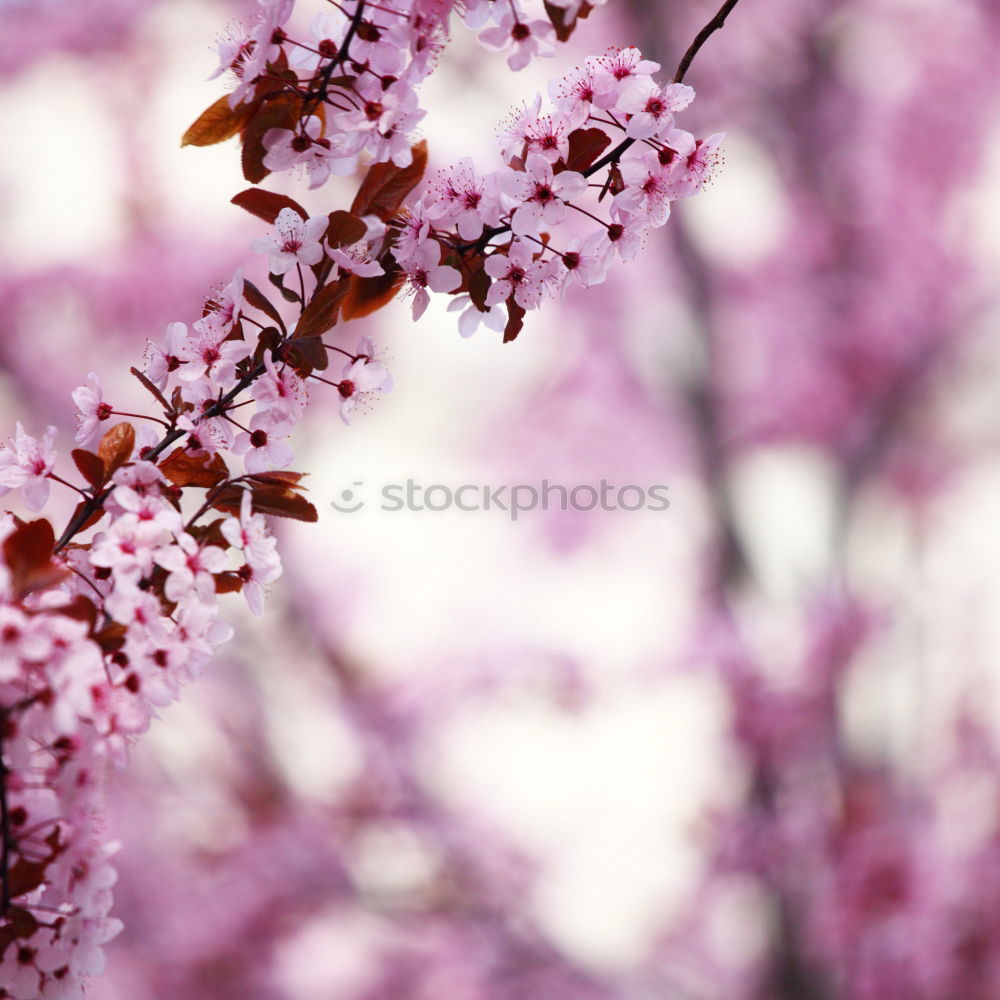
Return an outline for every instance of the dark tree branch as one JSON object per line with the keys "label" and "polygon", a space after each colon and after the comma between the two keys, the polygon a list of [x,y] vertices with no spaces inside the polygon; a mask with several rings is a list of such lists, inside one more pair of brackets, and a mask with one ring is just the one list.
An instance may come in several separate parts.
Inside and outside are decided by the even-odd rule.
{"label": "dark tree branch", "polygon": [[707,23],[698,34],[682,58],[675,74],[673,82],[678,83],[682,82],[696,55],[711,35],[723,27],[727,18],[740,0],[726,0],[722,7],[712,20]]}

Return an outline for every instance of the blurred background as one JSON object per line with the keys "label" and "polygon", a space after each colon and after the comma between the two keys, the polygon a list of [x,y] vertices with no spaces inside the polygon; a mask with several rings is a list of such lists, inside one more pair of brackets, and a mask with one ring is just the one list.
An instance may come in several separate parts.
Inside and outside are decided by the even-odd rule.
{"label": "blurred background", "polygon": [[[333,332],[348,347],[370,334],[390,361],[397,389],[344,428],[333,396],[314,391],[294,468],[307,471],[319,525],[279,524],[286,569],[259,621],[229,598],[238,638],[141,743],[110,791],[108,836],[122,841],[115,911],[126,923],[93,1000],[875,1000],[996,1000],[1000,995],[1000,758],[996,656],[1000,626],[998,404],[1000,377],[1000,8],[991,0],[743,0],[688,73],[699,97],[680,123],[700,135],[726,130],[726,169],[605,285],[534,313],[513,345],[484,329],[463,342],[453,316],[434,305],[415,327],[406,302]],[[219,94],[212,43],[229,20],[251,16],[251,0],[0,0],[0,415],[4,427],[59,425],[66,455],[74,426],[70,391],[95,369],[122,410],[141,404],[142,390],[126,373],[170,321],[196,319],[206,293],[248,261],[261,225],[228,203],[244,187],[236,145],[179,149],[181,132]],[[611,0],[553,58],[515,76],[460,29],[424,96],[433,165],[469,155],[488,167],[498,122],[588,53],[633,43],[670,71],[716,4],[697,0]],[[385,512],[374,501],[384,484],[666,484],[670,509],[633,511]],[[348,207],[350,185],[311,191],[269,178],[315,211]],[[356,514],[337,513],[345,488],[367,502]]]}

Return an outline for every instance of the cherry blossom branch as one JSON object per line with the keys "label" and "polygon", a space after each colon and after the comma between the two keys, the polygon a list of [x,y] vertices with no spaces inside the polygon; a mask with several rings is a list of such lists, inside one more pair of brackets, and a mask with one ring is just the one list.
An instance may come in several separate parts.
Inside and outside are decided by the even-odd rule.
{"label": "cherry blossom branch", "polygon": [[358,4],[352,17],[343,41],[339,47],[336,55],[325,68],[321,74],[319,84],[315,96],[307,96],[303,117],[308,116],[310,108],[326,98],[330,80],[335,68],[343,63],[344,59],[348,56],[350,45],[356,35],[361,22],[367,0],[359,0]]}
{"label": "cherry blossom branch", "polygon": [[[59,553],[101,508],[112,492],[110,488],[97,493],[74,514],[54,546],[54,552]],[[251,385],[267,370],[262,363],[245,376],[228,392],[202,414],[202,419],[208,419],[222,414],[230,402]],[[143,454],[145,460],[152,461],[160,456],[164,450],[184,437],[187,431],[175,428],[166,433],[158,443]]]}
{"label": "cherry blossom branch", "polygon": [[[699,32],[681,59],[672,81],[678,84],[682,83],[695,57],[711,35],[723,27],[730,13],[740,0],[727,0],[718,12]],[[605,167],[619,162],[622,156],[637,140],[627,137],[617,147],[582,173],[588,178]]]}
{"label": "cherry blossom branch", "polygon": [[[430,73],[447,38],[451,4],[383,7],[358,0],[337,45],[325,37],[314,47],[292,41],[284,28],[292,3],[261,3],[253,30],[220,46],[220,72],[232,69],[237,87],[206,110],[184,135],[183,144],[207,145],[240,135],[244,176],[254,185],[274,171],[304,167],[314,188],[333,175],[350,176],[371,159],[350,208],[313,216],[285,194],[250,187],[232,200],[273,227],[250,248],[267,256],[270,282],[299,312],[290,332],[275,301],[237,272],[230,284],[207,298],[195,323],[171,322],[161,343],[149,343],[145,371],[132,370],[162,410],[160,437],[148,424],[117,423],[98,433],[111,416],[141,417],[106,401],[96,372],[73,393],[78,422],[74,462],[87,487],[74,487],[83,498],[57,540],[50,520],[0,519],[0,607],[12,651],[0,666],[0,688],[18,715],[14,750],[0,746],[3,913],[21,897],[61,915],[51,935],[65,974],[31,944],[19,973],[18,1000],[56,990],[57,975],[76,987],[88,961],[121,927],[109,914],[112,899],[86,883],[114,880],[96,826],[101,809],[66,777],[124,759],[127,740],[145,731],[158,707],[171,703],[233,632],[221,617],[217,595],[239,592],[259,615],[266,586],[281,575],[281,561],[264,515],[315,521],[319,514],[303,495],[287,438],[306,410],[309,384],[335,388],[345,424],[357,403],[391,389],[391,377],[367,337],[351,353],[322,340],[334,326],[379,310],[401,291],[413,296],[413,317],[419,319],[433,292],[456,295],[460,332],[467,335],[481,322],[513,341],[527,311],[575,286],[599,284],[613,259],[631,260],[647,232],[666,223],[672,202],[698,194],[717,163],[721,134],[701,140],[675,126],[674,116],[694,99],[692,88],[653,80],[657,67],[632,46],[589,58],[581,71],[594,85],[573,95],[571,73],[551,115],[528,109],[500,143],[504,167],[483,179],[466,160],[410,201],[428,165],[426,143],[413,143],[412,131],[423,116],[415,88]],[[44,507],[56,456],[54,427],[35,439],[18,426],[14,442],[0,451],[0,491],[21,488],[30,510]],[[553,25],[524,19],[514,4],[480,35],[486,46],[507,50],[514,70],[547,51],[549,34],[569,35],[576,17],[553,5]],[[12,801],[20,824],[60,817],[42,843],[11,837]],[[571,207],[597,227],[585,240],[559,230]],[[618,131],[626,136],[610,155],[615,165],[604,186],[586,181],[612,161],[601,155]],[[576,202],[594,196],[612,190],[607,220]],[[30,761],[14,790],[7,786],[8,761]],[[193,516],[184,518],[190,491],[207,490]],[[323,377],[336,351],[344,355],[340,377]],[[31,942],[37,927],[0,928]],[[227,411],[251,403],[255,412],[236,421]],[[99,528],[86,543],[69,543],[92,523]],[[273,323],[242,322],[247,309]],[[490,240],[507,231],[512,238],[485,249]],[[630,157],[622,156],[637,140],[645,145]],[[38,644],[52,652],[36,663]],[[294,272],[298,291],[284,284]]]}

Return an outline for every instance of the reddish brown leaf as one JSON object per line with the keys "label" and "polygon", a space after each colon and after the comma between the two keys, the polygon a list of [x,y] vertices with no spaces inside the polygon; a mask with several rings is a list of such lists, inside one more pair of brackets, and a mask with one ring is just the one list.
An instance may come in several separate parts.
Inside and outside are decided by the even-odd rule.
{"label": "reddish brown leaf", "polygon": [[267,191],[257,188],[249,188],[232,197],[231,202],[270,224],[274,224],[279,213],[286,208],[290,208],[300,215],[303,220],[309,218],[306,210],[290,197],[275,192]]}
{"label": "reddish brown leaf", "polygon": [[[77,530],[77,533],[83,532],[98,522],[104,515],[103,508],[96,508],[90,514]],[[89,501],[81,501],[75,509],[72,518],[73,523],[76,523],[76,519],[82,512],[87,505]]]}
{"label": "reddish brown leaf", "polygon": [[39,928],[39,922],[29,910],[19,907],[10,906],[5,913],[6,926],[4,930],[9,930],[9,935],[12,940],[31,938]]}
{"label": "reddish brown leaf", "polygon": [[474,272],[469,281],[469,293],[471,300],[478,310],[482,312],[487,311],[486,297],[491,284],[491,280],[489,276],[483,269]]}
{"label": "reddish brown leaf", "polygon": [[508,313],[508,321],[504,330],[503,343],[507,343],[513,341],[519,334],[523,326],[523,322],[525,315],[525,311],[516,301],[512,295],[507,301]]}
{"label": "reddish brown leaf", "polygon": [[124,422],[116,425],[107,431],[102,438],[98,447],[98,454],[103,463],[106,477],[110,477],[117,469],[130,460],[135,444],[135,429],[130,423]]}
{"label": "reddish brown leaf", "polygon": [[224,521],[222,517],[206,524],[193,526],[188,530],[202,546],[207,545],[216,545],[224,550],[230,548],[230,544],[221,531]]}
{"label": "reddish brown leaf", "polygon": [[97,610],[93,602],[84,595],[77,595],[71,602],[58,608],[59,613],[76,620],[86,623],[92,632],[97,619]]}
{"label": "reddish brown leaf", "polygon": [[[236,321],[225,339],[227,341],[245,341],[246,339],[241,312],[240,318]],[[237,370],[240,371],[240,363],[237,363]]]}
{"label": "reddish brown leaf", "polygon": [[314,295],[300,317],[292,334],[292,340],[298,340],[321,336],[336,324],[339,310],[342,302],[350,290],[352,279],[345,278],[325,286]]}
{"label": "reddish brown leaf", "polygon": [[228,477],[229,471],[220,455],[195,454],[180,446],[165,459],[159,463],[159,468],[170,482],[180,487],[192,486],[209,488],[217,485]]}
{"label": "reddish brown leaf", "polygon": [[268,277],[271,284],[277,288],[285,300],[290,302],[297,303],[301,301],[300,295],[296,292],[284,286],[284,276],[279,274],[270,273]]}
{"label": "reddish brown leaf", "polygon": [[281,335],[276,327],[266,327],[260,331],[255,349],[252,357],[253,367],[259,367],[264,361],[265,357],[272,353],[279,345],[282,341]]}
{"label": "reddish brown leaf", "polygon": [[568,137],[569,147],[565,169],[580,172],[584,171],[594,163],[611,143],[611,138],[600,128],[575,129]]}
{"label": "reddish brown leaf", "polygon": [[547,15],[555,30],[558,41],[563,42],[568,41],[577,25],[577,21],[588,17],[593,7],[590,3],[584,2],[575,17],[567,19],[567,12],[565,8],[549,2],[549,0],[545,0],[544,7]]}
{"label": "reddish brown leaf", "polygon": [[238,592],[242,589],[244,581],[236,571],[226,571],[225,572],[214,575],[215,587],[215,593],[220,594]]}
{"label": "reddish brown leaf", "polygon": [[[252,488],[253,512],[310,522],[318,521],[318,514],[314,506],[293,489],[279,484],[254,484]],[[213,506],[229,514],[238,515],[243,493],[240,485],[224,488],[213,501]]]}
{"label": "reddish brown leaf", "polygon": [[244,297],[249,304],[254,308],[262,312],[282,327],[285,326],[277,309],[263,293],[253,283],[244,280]]}
{"label": "reddish brown leaf", "polygon": [[20,522],[3,543],[4,562],[10,570],[12,587],[16,597],[21,598],[32,592],[48,588],[60,582],[69,572],[67,568],[53,561],[55,538],[51,523],[45,519],[39,519],[32,522]]}
{"label": "reddish brown leaf", "polygon": [[95,487],[99,487],[105,482],[106,474],[103,460],[97,455],[83,449],[75,449],[70,453],[75,465],[88,484]]}
{"label": "reddish brown leaf", "polygon": [[423,140],[412,147],[412,161],[409,166],[401,168],[391,162],[379,163],[372,166],[366,175],[351,206],[351,213],[358,216],[374,214],[384,221],[388,221],[397,213],[405,198],[422,179],[427,163],[427,143]]}
{"label": "reddish brown leaf", "polygon": [[287,56],[284,50],[280,48],[276,59],[268,63],[268,72],[267,76],[263,77],[257,85],[258,89],[262,88],[262,85],[269,82],[273,84],[275,82],[273,78],[277,77],[287,79],[293,84],[297,82],[297,76],[293,73],[289,73]]}
{"label": "reddish brown leaf", "polygon": [[329,224],[326,234],[327,243],[332,249],[357,243],[367,234],[367,226],[361,219],[351,213],[340,210],[335,210],[329,214]]}
{"label": "reddish brown leaf", "polygon": [[123,647],[127,634],[127,627],[121,623],[112,622],[94,635],[94,639],[105,654],[112,654]]}
{"label": "reddish brown leaf", "polygon": [[301,114],[303,102],[302,98],[295,94],[284,92],[278,94],[259,109],[248,122],[243,130],[243,141],[242,164],[244,177],[252,183],[260,183],[271,171],[262,164],[267,151],[263,145],[263,136],[269,129],[276,128],[293,129]]}
{"label": "reddish brown leaf", "polygon": [[386,272],[382,275],[370,278],[362,278],[352,274],[347,294],[340,307],[340,314],[343,320],[355,319],[368,315],[387,304],[396,294],[404,280],[404,275],[390,254],[380,260]]}
{"label": "reddish brown leaf", "polygon": [[276,470],[267,472],[254,474],[246,477],[247,481],[256,484],[268,484],[286,486],[294,486],[300,483],[306,474],[292,471],[280,470]]}
{"label": "reddish brown leaf", "polygon": [[184,134],[181,140],[181,145],[207,146],[221,142],[238,134],[250,120],[257,108],[253,103],[239,104],[233,110],[229,107],[227,94],[207,108]]}
{"label": "reddish brown leaf", "polygon": [[14,898],[27,894],[37,888],[43,883],[47,867],[52,859],[48,858],[40,862],[27,861],[24,857],[20,857],[11,865],[7,875],[7,884],[9,895]]}
{"label": "reddish brown leaf", "polygon": [[321,339],[317,336],[303,339],[297,340],[286,349],[283,356],[293,367],[301,378],[306,378],[314,371],[323,371],[328,367],[329,357]]}

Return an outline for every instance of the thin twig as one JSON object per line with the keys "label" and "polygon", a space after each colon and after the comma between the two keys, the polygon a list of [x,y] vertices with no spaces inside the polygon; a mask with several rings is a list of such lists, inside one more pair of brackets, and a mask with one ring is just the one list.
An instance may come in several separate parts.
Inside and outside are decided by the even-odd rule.
{"label": "thin twig", "polygon": [[674,77],[673,83],[681,83],[698,52],[712,34],[721,29],[724,25],[728,16],[740,0],[726,0],[722,7],[712,20],[703,27],[681,59]]}

